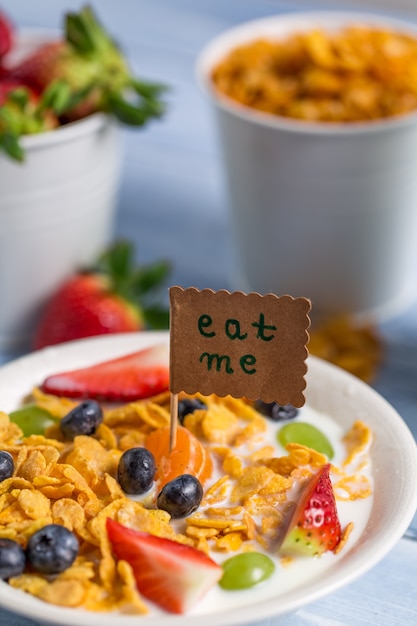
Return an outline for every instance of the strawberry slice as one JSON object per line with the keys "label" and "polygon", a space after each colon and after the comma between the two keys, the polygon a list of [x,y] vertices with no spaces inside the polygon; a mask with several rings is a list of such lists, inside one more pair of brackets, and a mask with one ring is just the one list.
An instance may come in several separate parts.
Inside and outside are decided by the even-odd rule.
{"label": "strawberry slice", "polygon": [[309,481],[303,492],[292,517],[280,548],[281,553],[296,555],[318,556],[325,552],[334,550],[341,538],[341,528],[331,481],[329,474],[330,464],[326,464]]}
{"label": "strawberry slice", "polygon": [[131,401],[146,398],[165,391],[169,388],[169,377],[168,350],[165,344],[150,347],[131,354],[96,364],[92,366],[55,374],[47,377],[41,385],[42,391],[59,396],[63,396],[75,398],[89,398],[107,401]]}
{"label": "strawberry slice", "polygon": [[107,531],[116,558],[125,560],[132,566],[137,586],[140,593],[163,609],[172,613],[184,613],[191,609],[216,583],[222,576],[223,570],[217,563],[201,551],[189,546],[181,544],[171,540],[128,528],[107,517],[106,523]]}

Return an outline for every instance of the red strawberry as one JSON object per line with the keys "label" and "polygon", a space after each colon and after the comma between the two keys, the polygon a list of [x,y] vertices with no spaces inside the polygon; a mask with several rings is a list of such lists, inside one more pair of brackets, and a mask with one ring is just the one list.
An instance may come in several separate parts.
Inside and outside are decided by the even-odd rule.
{"label": "red strawberry", "polygon": [[302,493],[299,501],[290,522],[280,549],[281,553],[299,555],[317,556],[325,552],[334,550],[341,538],[341,528],[338,516],[334,494],[329,474],[330,464],[326,464],[312,477]]}
{"label": "red strawberry", "polygon": [[36,333],[34,345],[36,349],[46,346],[81,338],[110,333],[129,332],[142,329],[143,325],[139,310],[111,291],[109,281],[100,275],[90,274],[77,274],[66,281],[53,296],[47,305]]}
{"label": "red strawberry", "polygon": [[163,538],[128,528],[108,518],[106,522],[108,536],[116,558],[125,560],[132,566],[139,592],[144,596],[165,610],[174,613],[182,614],[191,609],[216,583],[221,578],[223,570],[216,562],[202,552],[192,547],[178,543],[169,539]]}
{"label": "red strawberry", "polygon": [[168,324],[168,314],[166,310],[147,304],[147,298],[165,278],[168,272],[167,263],[159,262],[147,268],[134,268],[133,247],[127,242],[117,242],[106,252],[100,258],[95,269],[88,273],[77,273],[62,284],[46,304],[34,336],[34,347],[38,349],[50,345],[91,336],[141,330],[146,323],[153,328],[166,328]]}
{"label": "red strawberry", "polygon": [[42,391],[56,395],[77,398],[90,398],[107,401],[122,401],[126,402],[149,397],[167,390],[169,385],[168,351],[166,345],[162,344],[84,368],[58,373],[47,377],[41,385]]}
{"label": "red strawberry", "polygon": [[14,28],[11,22],[8,18],[4,13],[5,12],[0,11],[0,59],[10,51],[13,46],[14,42]]}
{"label": "red strawberry", "polygon": [[65,45],[64,41],[60,40],[56,40],[42,44],[38,47],[27,57],[22,60],[18,65],[14,66],[9,69],[10,75],[14,79],[23,83],[31,85],[40,91],[49,84],[50,80],[54,80],[55,76],[48,76],[48,72],[52,69],[59,52]]}
{"label": "red strawberry", "polygon": [[[16,80],[28,85],[35,90],[42,93],[55,83],[60,101],[59,106],[59,113],[66,119],[76,120],[85,117],[102,108],[99,95],[99,88],[94,89],[91,82],[91,89],[87,80],[95,81],[98,77],[89,76],[89,72],[84,67],[84,61],[78,59],[77,55],[72,53],[71,48],[67,42],[62,40],[48,42],[41,45],[18,65],[9,69],[9,75]],[[78,102],[77,93],[82,93],[86,90],[81,103]],[[74,103],[72,102],[71,91],[74,96]],[[54,106],[57,101],[54,93]]]}
{"label": "red strawberry", "polygon": [[160,85],[153,85],[138,80],[131,75],[127,62],[119,47],[101,25],[90,7],[86,6],[78,13],[68,13],[65,17],[65,39],[45,43],[9,71],[13,77],[42,91],[56,83],[54,90],[54,102],[59,103],[60,113],[65,113],[66,118],[78,119],[98,110],[112,113],[124,123],[141,126],[151,118],[159,117],[163,112],[163,107],[158,98],[163,89]]}

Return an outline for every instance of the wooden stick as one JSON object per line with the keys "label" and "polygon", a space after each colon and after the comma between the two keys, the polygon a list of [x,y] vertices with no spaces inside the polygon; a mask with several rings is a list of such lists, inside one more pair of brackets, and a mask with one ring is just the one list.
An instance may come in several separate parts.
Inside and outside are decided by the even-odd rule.
{"label": "wooden stick", "polygon": [[169,448],[169,452],[171,452],[175,446],[176,442],[177,427],[178,419],[178,394],[171,393],[170,398],[170,435]]}

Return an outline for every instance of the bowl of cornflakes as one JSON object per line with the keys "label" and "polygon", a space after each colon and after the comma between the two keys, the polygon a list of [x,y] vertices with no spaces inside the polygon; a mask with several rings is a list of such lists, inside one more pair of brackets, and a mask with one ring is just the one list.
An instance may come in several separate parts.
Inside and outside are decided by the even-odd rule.
{"label": "bowl of cornflakes", "polygon": [[310,297],[317,314],[362,314],[380,319],[394,315],[415,300],[414,268],[417,260],[414,236],[417,226],[417,181],[415,174],[417,163],[417,28],[412,24],[381,15],[319,11],[307,13],[284,13],[239,25],[213,38],[199,54],[196,67],[197,82],[213,107],[230,209],[236,260],[233,285],[246,291],[285,293]]}
{"label": "bowl of cornflakes", "polygon": [[[158,501],[155,506],[153,487],[142,497],[125,493],[119,481],[118,464],[125,451],[144,445],[170,422],[170,395],[168,389],[134,402],[103,403],[104,418],[95,431],[66,440],[58,424],[81,400],[45,392],[44,382],[64,371],[84,370],[97,365],[148,350],[158,350],[161,365],[168,367],[169,334],[165,332],[145,332],[84,339],[35,352],[0,368],[0,449],[14,456],[14,475],[0,482],[0,538],[18,541],[28,552],[27,566],[12,576],[5,576],[6,558],[0,549],[0,607],[46,624],[94,626],[98,619],[103,626],[167,626],[180,623],[185,626],[237,625],[272,618],[276,620],[351,583],[381,561],[405,533],[417,506],[417,446],[407,426],[392,406],[366,384],[341,369],[314,357],[309,356],[305,404],[298,412],[280,407],[281,419],[272,419],[244,398],[198,396],[199,407],[187,415],[182,425],[200,441],[213,463],[213,472],[204,484],[204,496],[198,509],[183,517],[170,516]],[[317,555],[283,553],[281,541],[294,507],[316,475],[329,468],[340,527],[337,547]],[[197,589],[202,573],[198,560],[208,558],[225,570],[235,557],[269,562],[268,575],[259,580],[241,581],[241,566],[233,571],[232,585],[223,585],[221,577],[180,616],[172,607],[173,598],[181,596],[184,584]],[[79,541],[79,554],[59,572],[44,574],[29,558],[28,543],[51,524],[62,526]],[[136,550],[135,542],[121,559],[109,533],[108,522],[123,525],[125,539],[138,531],[165,540],[162,567],[160,554],[151,551],[143,580],[140,569],[128,556]],[[49,415],[55,423],[42,433],[18,432],[15,410],[29,406]],[[321,435],[309,446],[292,440],[283,447],[279,433],[305,425]],[[183,579],[187,550],[201,554],[190,570],[192,585]],[[172,570],[168,545],[181,545],[181,554]],[[154,582],[156,593],[151,601],[145,580]],[[178,404],[193,399],[180,394]]]}

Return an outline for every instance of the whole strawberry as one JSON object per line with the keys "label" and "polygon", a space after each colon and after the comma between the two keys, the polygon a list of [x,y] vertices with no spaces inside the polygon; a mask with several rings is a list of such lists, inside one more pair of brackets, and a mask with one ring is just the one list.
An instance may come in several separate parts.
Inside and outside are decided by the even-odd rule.
{"label": "whole strawberry", "polygon": [[160,117],[165,109],[160,97],[165,90],[164,86],[143,81],[138,79],[132,75],[126,59],[118,45],[110,36],[99,22],[91,8],[86,6],[78,13],[68,13],[65,17],[65,37],[39,46],[35,51],[15,65],[6,66],[8,78],[33,89],[41,95],[44,108],[50,109],[59,117],[60,123],[77,120],[98,111],[112,115],[124,124],[135,126],[144,126],[150,119]]}
{"label": "whole strawberry", "polygon": [[44,310],[34,336],[34,348],[38,349],[46,346],[91,336],[113,333],[131,332],[141,330],[146,326],[153,328],[168,328],[168,312],[159,306],[153,304],[153,293],[166,278],[169,268],[165,262],[159,262],[147,268],[133,268],[133,249],[128,242],[118,242],[98,260],[97,267],[90,271],[76,274],[68,279],[51,297]]}

